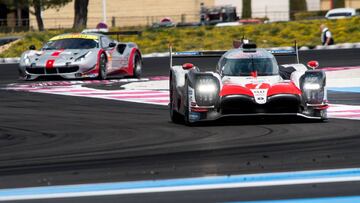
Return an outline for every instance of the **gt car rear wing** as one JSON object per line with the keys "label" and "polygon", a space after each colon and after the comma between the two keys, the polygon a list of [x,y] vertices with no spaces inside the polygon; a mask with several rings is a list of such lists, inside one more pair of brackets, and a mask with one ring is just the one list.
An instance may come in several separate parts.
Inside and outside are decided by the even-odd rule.
{"label": "gt car rear wing", "polygon": [[119,41],[119,36],[122,35],[122,36],[129,35],[137,35],[141,36],[142,32],[143,31],[109,31],[106,29],[85,29],[87,30],[83,30],[82,33],[97,33],[105,35],[116,35],[117,37],[117,41]]}

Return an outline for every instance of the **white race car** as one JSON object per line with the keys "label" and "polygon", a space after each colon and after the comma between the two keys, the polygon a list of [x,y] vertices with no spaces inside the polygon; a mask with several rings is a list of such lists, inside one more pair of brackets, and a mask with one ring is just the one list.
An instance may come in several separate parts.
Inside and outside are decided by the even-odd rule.
{"label": "white race car", "polygon": [[[171,120],[176,123],[184,122],[190,124],[200,121],[207,120],[214,120],[226,116],[264,116],[268,115],[279,116],[288,115],[301,116],[311,119],[326,120],[328,104],[327,102],[326,77],[324,71],[314,69],[318,66],[318,61],[311,61],[307,64],[311,69],[300,63],[291,64],[287,64],[279,66],[274,55],[280,55],[297,54],[297,51],[279,51],[272,53],[265,49],[257,48],[255,44],[244,44],[241,48],[233,49],[224,53],[221,57],[214,72],[201,72],[199,68],[190,63],[186,63],[182,65],[171,65],[170,72],[170,103],[169,105]],[[174,56],[200,55],[202,53],[192,52],[176,53]],[[173,54],[170,53],[172,62]]]}

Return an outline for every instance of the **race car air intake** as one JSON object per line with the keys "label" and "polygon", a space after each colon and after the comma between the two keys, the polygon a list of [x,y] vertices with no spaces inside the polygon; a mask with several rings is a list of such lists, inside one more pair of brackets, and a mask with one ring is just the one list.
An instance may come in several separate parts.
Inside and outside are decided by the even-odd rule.
{"label": "race car air intake", "polygon": [[313,70],[315,71],[308,70],[310,71],[306,71],[304,75],[301,79],[301,84],[300,82],[302,93],[303,91],[303,97],[306,103],[309,104],[320,104],[323,102],[325,91],[324,89],[325,85],[325,73],[322,71]]}
{"label": "race car air intake", "polygon": [[196,79],[195,88],[195,99],[198,106],[211,106],[215,105],[218,100],[219,96],[219,92],[220,86],[218,79],[211,75],[198,75]]}

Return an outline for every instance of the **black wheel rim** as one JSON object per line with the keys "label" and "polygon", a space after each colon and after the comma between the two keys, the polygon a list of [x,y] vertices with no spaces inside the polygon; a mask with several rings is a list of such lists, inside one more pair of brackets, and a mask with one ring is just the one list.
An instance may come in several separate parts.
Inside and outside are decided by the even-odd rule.
{"label": "black wheel rim", "polygon": [[100,76],[101,78],[105,78],[106,74],[106,60],[104,55],[101,56],[100,69],[101,73],[100,73],[101,75]]}

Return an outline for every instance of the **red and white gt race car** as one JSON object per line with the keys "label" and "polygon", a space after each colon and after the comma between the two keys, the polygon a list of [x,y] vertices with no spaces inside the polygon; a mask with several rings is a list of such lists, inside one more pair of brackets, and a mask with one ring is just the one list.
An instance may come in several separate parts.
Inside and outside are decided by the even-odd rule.
{"label": "red and white gt race car", "polygon": [[[184,122],[190,124],[200,121],[207,120],[214,120],[226,116],[244,116],[289,115],[300,116],[311,119],[326,120],[328,104],[327,102],[326,77],[324,71],[314,69],[319,66],[317,61],[311,61],[307,64],[311,69],[298,62],[293,64],[278,65],[274,55],[278,54],[285,55],[292,54],[296,55],[297,51],[288,52],[288,51],[269,52],[268,50],[257,48],[255,44],[244,44],[241,48],[233,49],[228,51],[223,54],[218,62],[215,72],[201,72],[199,68],[189,63],[172,66],[172,59],[173,55],[171,52],[170,85],[170,103],[169,105],[171,120],[176,123]],[[182,55],[196,55],[199,53],[193,52],[187,52]],[[173,56],[181,56],[181,53],[177,53]]]}
{"label": "red and white gt race car", "polygon": [[113,40],[108,37],[109,34],[122,34],[123,32],[102,33],[93,31],[94,32],[72,33],[59,35],[52,38],[39,50],[35,50],[35,46],[31,46],[29,50],[24,52],[20,58],[19,71],[19,75],[21,79],[32,80],[42,77],[61,77],[67,79],[92,78],[104,79],[115,76],[124,76],[140,78],[142,70],[142,59],[140,50],[136,44],[131,42],[120,42]]}

